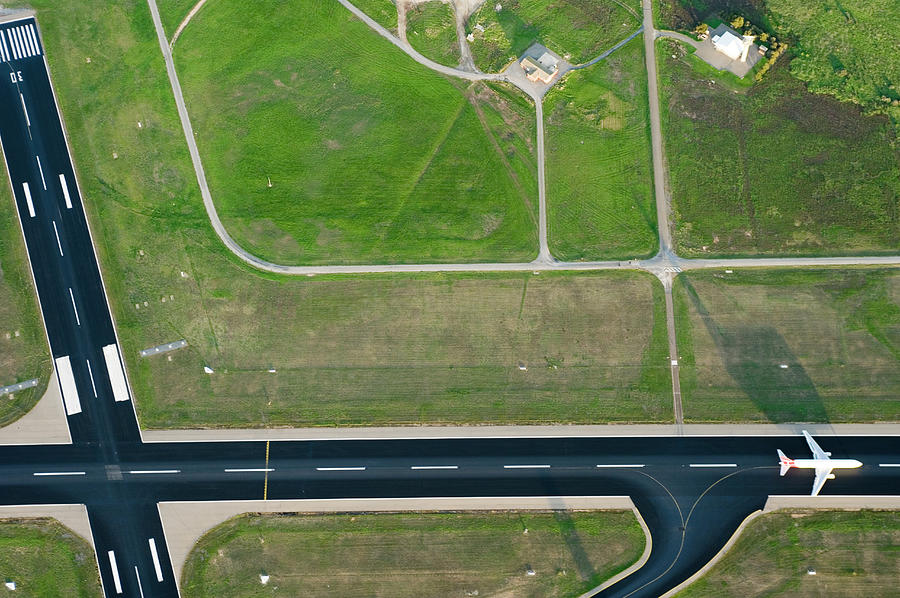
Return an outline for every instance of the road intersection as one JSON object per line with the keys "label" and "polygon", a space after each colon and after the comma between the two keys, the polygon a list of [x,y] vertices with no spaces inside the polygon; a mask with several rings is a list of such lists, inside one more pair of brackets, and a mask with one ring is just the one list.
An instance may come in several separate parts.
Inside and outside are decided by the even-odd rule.
{"label": "road intersection", "polygon": [[[0,46],[8,50],[1,104],[13,108],[0,115],[0,137],[66,412],[71,445],[0,446],[0,503],[7,505],[85,504],[106,596],[178,596],[178,589],[157,504],[161,502],[316,498],[485,497],[520,496],[629,496],[644,518],[654,543],[648,560],[638,571],[599,593],[604,596],[658,596],[695,572],[715,554],[746,515],[762,507],[770,494],[807,494],[809,481],[802,475],[779,479],[775,448],[801,453],[805,442],[796,436],[478,438],[391,440],[180,442],[143,443],[124,372],[112,318],[35,19],[26,17],[0,23]],[[833,481],[824,494],[900,495],[900,468],[883,466],[900,462],[900,438],[893,436],[834,436],[828,443],[833,453],[860,459],[866,465]],[[548,261],[515,265],[524,270],[587,269]],[[665,275],[685,262],[668,256],[651,263]],[[632,263],[603,262],[605,268],[635,267]],[[14,29],[15,51],[2,45]],[[550,499],[548,508],[564,506]]]}

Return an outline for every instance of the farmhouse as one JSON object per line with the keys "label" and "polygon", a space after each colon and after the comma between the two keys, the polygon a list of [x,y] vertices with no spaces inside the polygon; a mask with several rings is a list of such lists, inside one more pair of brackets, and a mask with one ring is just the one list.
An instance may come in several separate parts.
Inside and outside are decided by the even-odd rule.
{"label": "farmhouse", "polygon": [[746,62],[749,50],[753,42],[754,36],[740,36],[737,32],[723,24],[712,31],[711,40],[714,48],[719,52],[726,55],[732,60],[738,60],[742,62]]}
{"label": "farmhouse", "polygon": [[558,73],[558,59],[543,46],[539,44],[533,44],[524,54],[520,61],[520,63],[528,79],[533,82],[542,82],[548,85]]}

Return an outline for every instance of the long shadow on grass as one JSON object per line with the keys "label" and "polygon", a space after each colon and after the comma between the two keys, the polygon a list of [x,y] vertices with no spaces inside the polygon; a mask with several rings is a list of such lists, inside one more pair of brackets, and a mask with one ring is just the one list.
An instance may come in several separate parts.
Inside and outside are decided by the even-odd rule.
{"label": "long shadow on grass", "polygon": [[563,501],[554,498],[550,500],[553,514],[560,533],[574,561],[578,576],[581,581],[592,581],[598,572],[591,560],[584,547],[575,524]]}
{"label": "long shadow on grass", "polygon": [[807,421],[828,422],[828,416],[822,400],[813,383],[783,337],[776,328],[766,323],[746,324],[742,323],[732,325],[718,321],[705,307],[696,290],[684,275],[681,281],[690,300],[718,349],[727,372],[743,391],[766,416],[771,422]]}

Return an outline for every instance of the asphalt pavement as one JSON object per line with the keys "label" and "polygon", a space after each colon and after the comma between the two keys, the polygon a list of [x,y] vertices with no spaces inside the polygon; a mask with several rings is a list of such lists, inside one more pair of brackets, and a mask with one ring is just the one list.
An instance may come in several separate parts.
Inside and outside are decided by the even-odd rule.
{"label": "asphalt pavement", "polygon": [[[769,494],[808,494],[812,476],[800,470],[780,479],[774,449],[781,448],[790,455],[805,455],[808,450],[802,436],[728,437],[488,438],[250,442],[142,443],[104,289],[35,20],[31,17],[0,24],[0,56],[6,78],[0,90],[0,137],[33,272],[71,434],[72,445],[0,446],[0,504],[86,504],[105,596],[166,597],[179,595],[156,505],[161,501],[369,497],[553,496],[580,495],[631,496],[652,533],[653,549],[647,562],[637,572],[602,592],[602,596],[657,596],[697,571],[725,542],[746,514],[762,507]],[[899,437],[832,436],[823,448],[864,462],[862,469],[842,472],[825,487],[823,494],[900,495],[900,468],[879,465],[900,462]]]}

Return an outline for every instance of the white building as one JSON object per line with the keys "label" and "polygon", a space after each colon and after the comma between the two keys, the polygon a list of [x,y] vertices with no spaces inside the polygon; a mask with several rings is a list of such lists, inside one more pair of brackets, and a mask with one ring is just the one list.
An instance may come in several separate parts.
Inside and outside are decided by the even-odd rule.
{"label": "white building", "polygon": [[727,27],[720,26],[713,33],[711,40],[714,48],[731,59],[746,62],[748,53],[751,46],[753,44],[754,36],[740,36]]}

